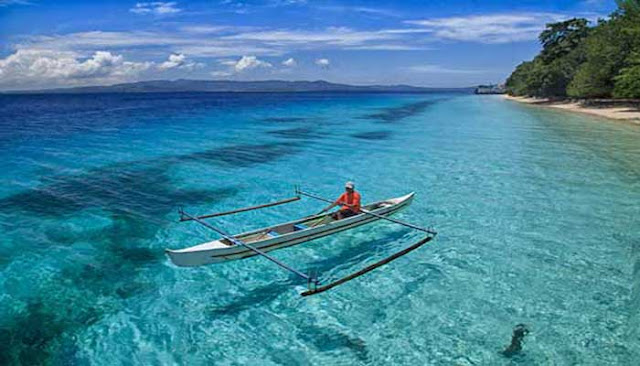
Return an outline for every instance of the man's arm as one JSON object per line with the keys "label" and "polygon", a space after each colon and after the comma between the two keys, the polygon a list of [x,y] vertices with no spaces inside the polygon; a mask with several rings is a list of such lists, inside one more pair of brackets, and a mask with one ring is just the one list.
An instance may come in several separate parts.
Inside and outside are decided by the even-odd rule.
{"label": "man's arm", "polygon": [[336,201],[319,212],[320,213],[326,212],[334,207],[342,204],[341,201],[343,197],[342,194]]}
{"label": "man's arm", "polygon": [[334,202],[335,203],[333,203],[320,211],[320,213],[326,212],[327,211],[338,205],[338,204]]}

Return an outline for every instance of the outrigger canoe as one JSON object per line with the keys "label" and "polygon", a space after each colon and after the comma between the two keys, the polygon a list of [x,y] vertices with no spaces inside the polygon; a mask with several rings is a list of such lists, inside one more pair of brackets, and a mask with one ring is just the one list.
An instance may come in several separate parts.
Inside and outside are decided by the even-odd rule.
{"label": "outrigger canoe", "polygon": [[[277,225],[235,235],[233,237],[263,252],[267,252],[299,244],[376,221],[382,219],[374,215],[363,213],[339,220],[335,220],[329,214],[316,215]],[[242,245],[237,244],[226,238],[222,238],[184,249],[173,250],[167,249],[166,251],[173,263],[179,266],[198,266],[240,259],[261,254]],[[362,207],[366,211],[382,217],[388,217],[400,211],[410,205],[416,193],[412,192],[404,196],[371,203]]]}
{"label": "outrigger canoe", "polygon": [[[229,234],[222,229],[204,221],[205,219],[279,205],[299,200],[303,196],[329,203],[334,201],[295,188],[297,196],[279,201],[230,211],[198,216],[193,216],[180,209],[180,221],[194,221],[222,236],[222,238],[191,247],[177,250],[167,249],[167,253],[173,263],[179,266],[189,267],[229,261],[259,255],[292,273],[307,280],[308,290],[301,293],[303,297],[323,292],[363,275],[409,253],[433,239],[437,234],[434,230],[425,228],[389,217],[408,206],[415,196],[413,192],[403,196],[376,202],[363,206],[359,214],[339,220],[333,219],[331,214],[320,214],[281,224],[235,235]],[[317,276],[306,274],[284,263],[267,252],[299,244],[376,221],[381,219],[388,221],[426,233],[427,236],[410,246],[364,268],[334,281],[321,283]]]}

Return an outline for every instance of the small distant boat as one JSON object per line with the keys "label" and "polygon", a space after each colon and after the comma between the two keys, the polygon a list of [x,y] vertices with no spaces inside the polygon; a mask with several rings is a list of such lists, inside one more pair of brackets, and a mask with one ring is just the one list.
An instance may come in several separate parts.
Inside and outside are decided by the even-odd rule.
{"label": "small distant boat", "polygon": [[[236,235],[233,237],[262,251],[267,252],[299,244],[342,231],[350,229],[379,220],[380,218],[363,213],[340,220],[331,219],[331,214],[324,214],[301,219]],[[257,255],[257,253],[241,245],[237,245],[228,239],[224,238],[183,249],[175,250],[167,249],[166,251],[173,263],[179,266],[198,266],[244,258]],[[409,205],[412,201],[415,194],[413,192],[404,196],[372,203],[364,206],[364,209],[381,216],[391,216]]]}
{"label": "small distant boat", "polygon": [[[293,221],[248,232],[235,235],[230,235],[223,230],[204,221],[205,219],[279,205],[299,200],[303,196],[330,203],[334,201],[296,189],[297,196],[279,201],[235,210],[199,216],[193,216],[180,209],[180,221],[194,221],[205,227],[220,234],[223,238],[182,249],[166,249],[166,252],[173,263],[179,266],[188,267],[224,262],[259,255],[302,278],[307,279],[308,290],[301,293],[303,297],[323,292],[367,273],[396,259],[416,249],[433,239],[438,234],[433,230],[424,228],[389,217],[407,207],[415,196],[415,192],[399,197],[371,203],[362,207],[359,214],[336,221],[330,213],[314,215]],[[347,276],[331,282],[321,284],[317,277],[300,271],[271,256],[268,252],[299,244],[376,221],[380,219],[393,222],[426,233],[426,237],[410,246]]]}

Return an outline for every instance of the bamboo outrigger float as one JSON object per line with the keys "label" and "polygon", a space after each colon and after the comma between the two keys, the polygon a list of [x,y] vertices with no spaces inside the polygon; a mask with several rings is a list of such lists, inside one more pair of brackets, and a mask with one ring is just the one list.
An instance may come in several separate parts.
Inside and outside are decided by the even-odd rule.
{"label": "bamboo outrigger float", "polygon": [[[167,249],[166,251],[173,263],[179,266],[196,266],[222,262],[259,255],[271,261],[282,268],[293,273],[307,281],[308,289],[300,295],[307,296],[323,292],[367,273],[396,259],[418,248],[433,239],[437,233],[433,230],[424,228],[388,217],[407,207],[413,200],[415,193],[410,193],[404,196],[372,203],[362,207],[359,214],[340,220],[334,220],[329,213],[310,216],[297,220],[236,235],[230,235],[223,230],[202,220],[221,216],[289,203],[299,200],[303,196],[326,202],[333,203],[333,201],[295,188],[297,196],[280,201],[223,212],[199,216],[193,216],[180,209],[180,221],[194,221],[219,234],[223,238],[184,249],[175,250]],[[267,253],[271,251],[295,245],[372,222],[380,219],[390,221],[426,233],[426,237],[405,249],[349,275],[329,283],[320,283],[317,277],[306,274],[286,264]]]}

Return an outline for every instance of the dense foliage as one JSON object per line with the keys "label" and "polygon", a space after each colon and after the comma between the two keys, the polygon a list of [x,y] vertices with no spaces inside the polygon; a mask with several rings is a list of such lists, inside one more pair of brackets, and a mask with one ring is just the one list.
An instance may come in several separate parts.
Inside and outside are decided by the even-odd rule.
{"label": "dense foliage", "polygon": [[640,98],[640,0],[620,0],[618,4],[618,8],[608,19],[599,21],[597,25],[589,27],[586,19],[572,19],[562,22],[547,24],[546,29],[538,36],[543,49],[533,60],[521,63],[507,80],[506,86],[510,94],[522,96],[591,98],[598,97],[611,98]]}

